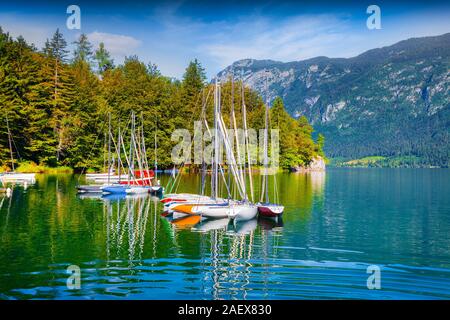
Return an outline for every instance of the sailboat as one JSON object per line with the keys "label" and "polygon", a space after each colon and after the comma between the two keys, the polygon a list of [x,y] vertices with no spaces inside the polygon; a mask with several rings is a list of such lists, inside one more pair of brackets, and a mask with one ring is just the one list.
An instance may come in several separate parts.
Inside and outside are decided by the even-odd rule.
{"label": "sailboat", "polygon": [[[154,178],[153,171],[149,170],[143,133],[143,120],[141,115],[141,127],[138,134],[136,134],[136,124],[135,113],[132,111],[131,120],[131,132],[129,158],[125,155],[128,165],[128,179],[124,181],[119,181],[118,183],[101,187],[102,193],[125,194],[137,194],[150,193],[152,184],[151,180]],[[139,169],[140,170],[134,170],[135,160],[136,159]],[[119,154],[119,160],[120,158],[120,152]]]}
{"label": "sailboat", "polygon": [[6,114],[6,121],[8,137],[9,146],[11,159],[11,167],[12,171],[0,174],[0,181],[3,183],[11,182],[34,183],[35,181],[35,174],[33,173],[16,173],[15,170],[15,163],[13,153],[13,140],[12,135],[10,130],[8,117]]}
{"label": "sailboat", "polygon": [[[108,115],[108,170],[107,168],[108,173],[101,173],[87,174],[86,177],[87,180],[94,180],[97,184],[81,185],[77,185],[77,189],[79,193],[92,193],[99,194],[103,193],[102,188],[108,186],[112,185],[111,175],[113,170],[111,163],[111,134],[112,136],[111,129],[111,112]],[[120,173],[119,175],[119,182],[120,180]],[[120,163],[120,158],[119,161]]]}
{"label": "sailboat", "polygon": [[[269,199],[268,184],[268,138],[269,116],[269,100],[268,97],[266,101],[265,114],[265,120],[264,143],[264,170],[263,181],[261,191],[261,200],[258,206],[258,211],[261,216],[275,218],[281,216],[284,210],[284,206],[275,203],[271,203]],[[275,196],[277,196],[276,182],[274,180]],[[266,81],[266,93],[267,91],[267,79]],[[275,175],[273,179],[275,180]]]}
{"label": "sailboat", "polygon": [[[215,104],[214,117],[214,156],[212,164],[211,187],[212,192],[211,203],[207,203],[191,206],[191,211],[204,217],[222,219],[227,217],[237,221],[253,219],[257,214],[257,207],[247,201],[247,197],[245,189],[245,182],[237,167],[237,163],[233,153],[221,113],[220,91],[220,87],[216,79],[214,100]],[[219,162],[220,138],[222,136],[229,163],[229,167],[230,173],[233,177],[238,190],[243,201],[230,200],[223,201],[218,195],[219,169],[230,198],[229,186],[228,186]]]}
{"label": "sailboat", "polygon": [[158,146],[157,141],[157,121],[155,125],[154,145],[154,158],[155,156],[154,163],[154,171],[155,177],[154,181],[156,181],[156,184],[151,186],[151,192],[156,193],[161,193],[165,190],[164,189],[161,185],[160,180],[158,180],[158,171],[157,154],[157,150]]}

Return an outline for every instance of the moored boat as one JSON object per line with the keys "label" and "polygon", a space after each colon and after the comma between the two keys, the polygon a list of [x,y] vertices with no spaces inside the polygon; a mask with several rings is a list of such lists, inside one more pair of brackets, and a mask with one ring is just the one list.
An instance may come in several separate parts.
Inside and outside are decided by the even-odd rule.
{"label": "moored boat", "polygon": [[33,173],[22,173],[8,172],[10,173],[5,173],[0,175],[0,179],[3,183],[10,182],[29,182],[34,183],[35,181],[35,174]]}
{"label": "moored boat", "polygon": [[126,189],[129,188],[128,186],[124,185],[110,185],[102,187],[101,188],[101,189],[103,193],[118,194],[126,194]]}
{"label": "moored boat", "polygon": [[235,207],[233,212],[233,216],[229,216],[231,218],[238,222],[239,221],[246,221],[254,219],[257,215],[258,213],[258,209],[255,205],[251,204],[240,204]]}
{"label": "moored boat", "polygon": [[142,194],[149,193],[151,192],[151,188],[148,186],[129,186],[129,187],[125,189],[125,193],[128,194]]}
{"label": "moored boat", "polygon": [[261,216],[274,218],[282,215],[284,211],[284,206],[278,204],[268,203],[259,203],[261,204],[257,204],[258,210],[258,211]]}
{"label": "moored boat", "polygon": [[78,193],[101,193],[103,192],[102,187],[104,187],[104,185],[81,185],[77,186]]}

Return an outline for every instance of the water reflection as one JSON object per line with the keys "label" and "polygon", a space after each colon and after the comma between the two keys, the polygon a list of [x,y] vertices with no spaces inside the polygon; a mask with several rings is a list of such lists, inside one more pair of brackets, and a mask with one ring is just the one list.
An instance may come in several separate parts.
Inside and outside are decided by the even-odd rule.
{"label": "water reflection", "polygon": [[[76,196],[75,187],[79,177],[67,175],[37,175],[36,184],[26,189],[16,185],[10,198],[0,193],[0,261],[7,261],[0,264],[0,298],[84,298],[207,299],[357,298],[407,298],[448,297],[449,273],[449,224],[448,171],[424,170],[350,170],[339,170],[321,174],[280,174],[277,178],[280,201],[287,206],[282,220],[260,219],[235,224],[227,220],[203,220],[199,217],[176,215],[170,218],[161,216],[162,207],[158,199],[149,196],[129,197]],[[382,291],[366,290],[366,268],[370,263],[382,266],[384,279]],[[67,266],[73,264],[82,267],[82,291],[66,290]],[[177,192],[198,192],[199,176],[185,175]]]}
{"label": "water reflection", "polygon": [[105,202],[103,213],[106,226],[106,253],[107,261],[122,259],[126,256],[129,263],[130,268],[134,266],[135,261],[141,261],[144,248],[146,230],[152,231],[153,252],[156,252],[157,228],[157,206],[159,198],[148,195],[135,195],[119,196],[116,195],[112,196],[104,196],[100,198]]}
{"label": "water reflection", "polygon": [[252,277],[257,273],[259,278],[265,278],[271,274],[270,267],[260,271],[260,263],[258,263],[257,270],[253,270],[255,261],[261,260],[261,255],[267,259],[272,250],[268,247],[279,244],[272,239],[280,239],[273,234],[281,234],[283,223],[281,219],[275,219],[259,218],[235,223],[229,219],[202,219],[198,216],[184,216],[173,219],[168,217],[162,218],[171,222],[172,230],[176,237],[178,233],[182,234],[188,231],[199,235],[201,263],[201,274],[202,292],[205,296],[215,299],[246,299],[252,290]]}
{"label": "water reflection", "polygon": [[326,172],[312,172],[307,174],[310,178],[311,183],[311,187],[314,194],[320,197],[321,196],[323,195],[325,185],[326,177]]}

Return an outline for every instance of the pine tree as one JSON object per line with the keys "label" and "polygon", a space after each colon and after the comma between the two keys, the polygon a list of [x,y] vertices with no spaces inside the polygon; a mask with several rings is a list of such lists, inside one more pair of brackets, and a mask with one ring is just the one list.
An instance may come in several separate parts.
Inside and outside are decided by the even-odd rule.
{"label": "pine tree", "polygon": [[[56,152],[55,161],[51,161],[52,156],[46,160],[48,164],[56,165],[59,161],[64,151],[66,144],[66,134],[67,130],[66,125],[66,117],[70,108],[72,94],[73,92],[73,83],[70,68],[65,64],[68,52],[67,48],[67,44],[62,34],[57,29],[51,40],[47,41],[43,51],[47,54],[52,64],[53,72],[53,96],[49,122],[52,126],[58,142],[56,148]],[[42,80],[42,84],[45,88],[48,83],[48,74],[43,74]]]}
{"label": "pine tree", "polygon": [[[204,87],[206,79],[206,75],[204,69],[198,60],[194,58],[194,60],[190,62],[183,76],[182,84],[183,96],[182,98],[184,106],[183,111],[185,115],[185,119],[192,119],[193,114],[196,113],[198,114],[201,108],[201,92]],[[187,124],[191,125],[193,120]],[[188,128],[192,129],[191,127]]]}
{"label": "pine tree", "polygon": [[97,62],[98,74],[103,74],[106,70],[114,68],[114,63],[112,58],[111,60],[110,53],[105,49],[103,41],[99,44],[99,48],[95,51],[95,55],[94,57]]}
{"label": "pine tree", "polygon": [[92,46],[90,42],[89,42],[86,34],[81,34],[77,41],[74,41],[73,44],[75,45],[75,49],[73,55],[73,62],[76,63],[82,61],[88,63],[90,63],[93,55]]}
{"label": "pine tree", "polygon": [[30,90],[30,86],[35,82],[35,74],[39,67],[33,60],[33,53],[34,47],[27,44],[25,40],[20,36],[15,40],[11,39],[8,34],[3,34],[0,29],[0,80],[1,84],[0,89],[0,103],[2,107],[2,113],[0,116],[0,153],[4,154],[10,152],[9,146],[6,142],[8,136],[6,130],[6,117],[8,117],[11,134],[14,140],[13,149],[14,156],[16,160],[20,157],[27,157],[26,150],[27,141],[23,133],[22,128],[26,127],[27,121],[27,109],[29,101],[27,96]]}

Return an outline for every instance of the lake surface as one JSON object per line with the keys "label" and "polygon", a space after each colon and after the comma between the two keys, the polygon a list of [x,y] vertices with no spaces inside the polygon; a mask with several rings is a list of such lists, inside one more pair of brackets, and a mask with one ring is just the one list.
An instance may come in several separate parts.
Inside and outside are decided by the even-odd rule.
{"label": "lake surface", "polygon": [[[162,208],[158,198],[150,197],[119,199],[78,197],[75,190],[79,175],[38,175],[35,186],[15,187],[11,198],[0,194],[0,299],[307,299],[450,299],[450,169],[339,169],[335,168],[323,173],[301,174],[277,174],[280,201],[286,206],[282,221],[259,219],[235,225],[226,221],[199,221],[194,218],[173,220],[161,216]],[[200,180],[198,175],[184,175],[177,191],[197,192]],[[72,290],[67,287],[69,265],[79,266],[81,271],[81,288]],[[368,290],[368,266],[380,270],[380,289]],[[163,175],[163,182],[169,178]]]}

